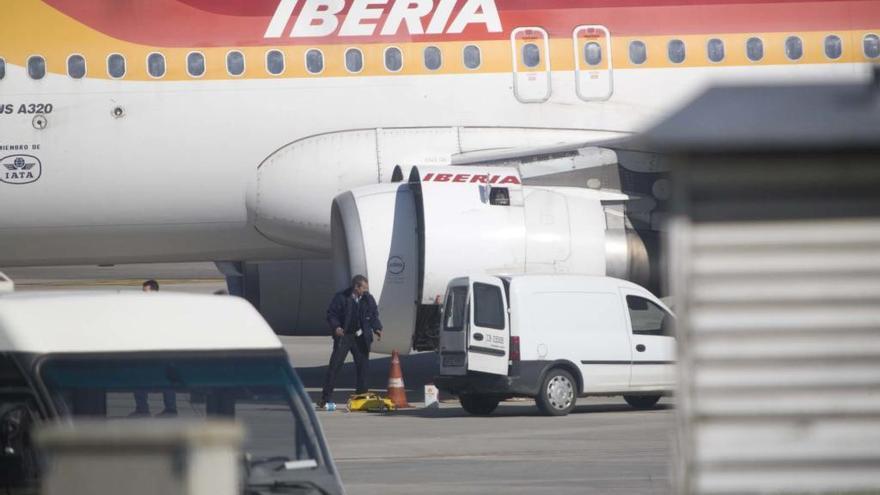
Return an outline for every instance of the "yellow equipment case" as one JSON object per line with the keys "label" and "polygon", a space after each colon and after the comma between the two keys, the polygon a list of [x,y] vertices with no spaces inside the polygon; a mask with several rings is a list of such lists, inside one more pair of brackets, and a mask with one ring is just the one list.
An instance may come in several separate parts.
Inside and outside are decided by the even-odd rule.
{"label": "yellow equipment case", "polygon": [[396,410],[396,406],[390,399],[382,397],[375,393],[369,392],[368,393],[353,395],[349,397],[348,404],[348,410],[354,412],[358,411],[373,412],[387,412]]}

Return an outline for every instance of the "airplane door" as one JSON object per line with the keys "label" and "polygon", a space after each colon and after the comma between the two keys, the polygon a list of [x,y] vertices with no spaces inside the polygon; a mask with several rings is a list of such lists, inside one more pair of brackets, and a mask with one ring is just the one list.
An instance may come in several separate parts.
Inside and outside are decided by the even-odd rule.
{"label": "airplane door", "polygon": [[548,35],[543,29],[534,27],[516,28],[511,35],[514,84],[514,92],[517,99],[524,103],[535,103],[547,101],[551,94],[551,82]]}
{"label": "airplane door", "polygon": [[501,280],[494,277],[471,277],[470,306],[470,322],[468,334],[468,342],[467,367],[469,371],[476,371],[500,375],[507,375],[509,362],[509,316],[507,310],[506,298]]}
{"label": "airplane door", "polygon": [[573,36],[575,67],[576,90],[579,97],[586,101],[605,100],[609,98],[613,92],[612,69],[612,57],[609,31],[604,26],[596,25],[583,25],[574,29]]}

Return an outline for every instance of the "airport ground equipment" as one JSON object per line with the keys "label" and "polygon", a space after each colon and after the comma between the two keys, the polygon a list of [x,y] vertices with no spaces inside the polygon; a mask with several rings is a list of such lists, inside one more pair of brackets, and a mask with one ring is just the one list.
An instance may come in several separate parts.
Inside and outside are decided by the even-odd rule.
{"label": "airport ground equipment", "polygon": [[389,412],[397,410],[396,404],[389,398],[382,397],[376,393],[370,392],[362,394],[351,395],[348,400],[348,408],[350,412]]}
{"label": "airport ground equipment", "polygon": [[526,186],[517,168],[498,166],[449,166],[445,167],[412,167],[406,181],[402,169],[396,170],[395,182],[359,188],[339,194],[332,203],[331,232],[336,286],[345,286],[354,274],[367,275],[388,332],[372,348],[379,352],[436,349],[442,298],[449,280],[463,273],[503,274],[508,273],[576,273],[616,277],[647,283],[651,276],[650,259],[644,242],[628,222],[622,208],[628,196],[615,192],[557,185]]}
{"label": "airport ground equipment", "polygon": [[[342,484],[308,397],[275,333],[251,305],[241,298],[173,293],[22,292],[0,296],[0,367],[5,385],[0,391],[0,431],[7,433],[0,437],[4,479],[16,485],[34,484],[39,474],[39,463],[35,463],[31,429],[21,426],[55,420],[108,419],[124,430],[132,416],[156,415],[158,424],[175,421],[169,416],[198,422],[210,418],[238,420],[249,434],[243,448],[247,456],[245,479],[249,492],[260,493],[285,487],[318,486],[322,492],[343,494]],[[259,439],[273,438],[272,444],[261,444]],[[144,400],[149,412],[135,405]]]}
{"label": "airport ground equipment", "polygon": [[679,365],[677,406],[678,450],[674,466],[675,494],[758,493],[880,493],[880,217],[880,83],[875,85],[742,87],[712,89],[669,120],[648,132],[644,139],[666,146],[673,157],[673,213],[668,232],[671,290],[677,296]]}
{"label": "airport ground equipment", "polygon": [[409,408],[410,406],[407,400],[402,370],[398,351],[394,350],[392,353],[387,392],[389,400],[398,408]]}
{"label": "airport ground equipment", "polygon": [[160,493],[170,495],[240,495],[242,479],[241,447],[245,436],[242,426],[231,421],[175,422],[152,420],[124,421],[87,421],[51,424],[37,432],[37,442],[47,461],[42,493],[46,495],[115,495],[121,492],[131,495],[150,495]]}
{"label": "airport ground equipment", "polygon": [[433,384],[426,384],[424,387],[424,408],[439,408],[439,389]]}
{"label": "airport ground equipment", "polygon": [[440,375],[434,380],[439,389],[458,396],[463,408],[473,414],[490,414],[502,400],[511,397],[534,397],[543,414],[564,416],[574,409],[577,397],[589,395],[621,395],[635,408],[652,408],[662,395],[672,391],[675,379],[675,340],[672,334],[673,314],[660,300],[641,286],[611,277],[575,275],[524,275],[502,276],[472,275],[453,279],[446,290],[439,354]]}

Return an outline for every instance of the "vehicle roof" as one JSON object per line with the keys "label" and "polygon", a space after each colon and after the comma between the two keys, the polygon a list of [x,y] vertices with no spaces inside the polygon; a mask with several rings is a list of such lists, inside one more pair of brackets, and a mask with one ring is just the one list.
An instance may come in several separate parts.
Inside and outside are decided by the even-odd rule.
{"label": "vehicle roof", "polygon": [[522,288],[526,290],[544,289],[557,290],[561,288],[598,290],[615,292],[621,288],[629,289],[653,301],[671,313],[671,309],[658,297],[642,286],[626,280],[605,276],[566,274],[524,274],[520,275],[507,275],[500,277],[509,280],[513,292]]}
{"label": "vehicle roof", "polygon": [[581,289],[616,291],[620,288],[627,288],[642,294],[656,302],[663,302],[644,287],[629,281],[612,277],[596,275],[566,274],[513,274],[497,275],[473,274],[469,276],[454,278],[449,285],[462,285],[467,283],[470,277],[497,277],[507,280],[511,286],[511,290],[548,288],[549,289],[559,289],[560,286]]}
{"label": "vehicle roof", "polygon": [[646,289],[636,284],[629,281],[612,277],[595,275],[565,274],[514,274],[501,276],[512,283],[516,282],[523,283],[535,283],[539,284],[548,283],[558,284],[587,285],[598,288],[613,288],[626,287],[646,291]]}
{"label": "vehicle roof", "polygon": [[0,351],[39,353],[73,353],[199,350],[268,349],[281,348],[281,343],[267,323],[247,301],[237,297],[172,293],[113,293],[97,292],[44,292],[16,293],[0,296]]}

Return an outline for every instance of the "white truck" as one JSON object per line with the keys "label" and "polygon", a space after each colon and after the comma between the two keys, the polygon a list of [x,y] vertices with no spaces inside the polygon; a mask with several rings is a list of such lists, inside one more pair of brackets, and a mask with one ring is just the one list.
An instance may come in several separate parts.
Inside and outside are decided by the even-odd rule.
{"label": "white truck", "polygon": [[650,408],[674,388],[675,340],[671,332],[674,317],[669,308],[647,290],[630,282],[609,277],[569,275],[529,275],[507,276],[475,275],[453,279],[446,291],[439,351],[440,374],[434,382],[441,390],[457,395],[464,409],[473,414],[490,414],[501,400],[515,396],[535,398],[539,408],[547,415],[565,415],[574,409],[577,397],[591,395],[621,395],[634,408]]}
{"label": "white truck", "polygon": [[154,416],[160,422],[173,417],[194,421],[215,417],[238,420],[247,432],[244,493],[251,494],[284,492],[341,494],[345,492],[310,401],[278,337],[250,304],[241,298],[168,293],[32,292],[0,295],[0,474],[0,487],[34,487],[39,480],[41,463],[31,438],[31,429],[40,423],[84,418],[118,421]]}

